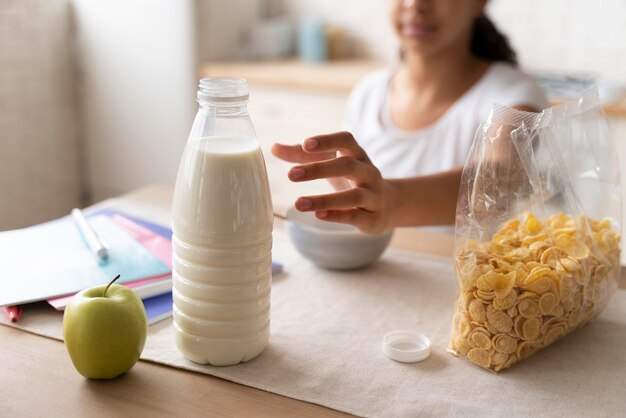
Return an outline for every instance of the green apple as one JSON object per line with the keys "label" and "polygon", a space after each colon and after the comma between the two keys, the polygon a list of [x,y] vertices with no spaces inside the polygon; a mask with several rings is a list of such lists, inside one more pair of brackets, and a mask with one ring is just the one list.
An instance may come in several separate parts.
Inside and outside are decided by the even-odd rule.
{"label": "green apple", "polygon": [[75,295],[64,311],[63,328],[65,343],[71,359],[78,372],[85,377],[96,379],[112,379],[130,370],[138,360],[144,346],[147,334],[147,317],[142,301],[132,289],[112,283],[119,278],[119,274],[111,283],[86,289]]}

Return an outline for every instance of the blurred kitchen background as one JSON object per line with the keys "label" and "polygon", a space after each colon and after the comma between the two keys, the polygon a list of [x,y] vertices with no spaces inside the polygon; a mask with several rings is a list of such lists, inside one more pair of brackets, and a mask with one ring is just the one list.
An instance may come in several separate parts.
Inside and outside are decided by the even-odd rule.
{"label": "blurred kitchen background", "polygon": [[[345,100],[353,84],[366,73],[397,60],[397,43],[389,27],[385,0],[0,0],[0,231],[30,225],[67,214],[72,207],[87,205],[152,183],[173,185],[179,160],[196,110],[195,94],[198,77],[236,75],[248,78],[251,90],[250,111],[264,149],[275,140],[293,144],[312,134],[340,130]],[[491,0],[487,10],[500,29],[509,36],[524,69],[538,76],[556,102],[594,81],[598,83],[624,161],[626,146],[626,102],[623,95],[626,82],[626,0],[531,0],[525,1]],[[287,169],[266,153],[273,188],[290,187],[283,175]]]}

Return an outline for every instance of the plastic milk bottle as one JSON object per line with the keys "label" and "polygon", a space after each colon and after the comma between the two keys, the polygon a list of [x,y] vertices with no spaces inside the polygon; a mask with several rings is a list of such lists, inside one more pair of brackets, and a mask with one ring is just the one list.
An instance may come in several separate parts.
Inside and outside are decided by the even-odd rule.
{"label": "plastic milk bottle", "polygon": [[232,365],[254,359],[264,350],[269,340],[270,325],[271,258],[273,214],[265,163],[247,110],[248,88],[246,80],[237,78],[207,78],[201,80],[197,95],[199,106],[180,164],[176,182],[172,211],[173,220],[173,316],[177,348],[190,360],[197,363],[221,366]]}

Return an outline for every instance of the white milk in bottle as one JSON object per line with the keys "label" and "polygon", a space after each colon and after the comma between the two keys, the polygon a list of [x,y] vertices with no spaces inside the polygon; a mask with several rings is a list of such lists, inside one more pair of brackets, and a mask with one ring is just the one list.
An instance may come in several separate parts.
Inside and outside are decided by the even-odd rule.
{"label": "white milk in bottle", "polygon": [[266,171],[263,156],[247,111],[248,89],[246,80],[234,78],[209,78],[201,80],[198,95],[199,108],[180,165],[176,182],[173,205],[173,274],[174,324],[177,348],[191,361],[219,366],[232,365],[253,359],[263,351],[269,341],[272,230],[273,214]]}

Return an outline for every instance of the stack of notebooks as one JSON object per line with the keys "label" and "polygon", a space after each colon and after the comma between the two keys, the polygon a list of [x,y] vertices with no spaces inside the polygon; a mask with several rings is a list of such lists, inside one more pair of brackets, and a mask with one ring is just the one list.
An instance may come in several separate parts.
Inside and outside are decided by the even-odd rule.
{"label": "stack of notebooks", "polygon": [[171,276],[172,230],[126,214],[107,209],[89,213],[87,217],[89,224],[110,247],[108,260],[100,261],[88,249],[72,217],[68,216],[28,228],[0,233],[0,300],[0,306],[18,305],[45,300],[57,310],[64,310],[74,294],[86,288],[107,283],[118,274],[122,275],[117,283],[130,287],[140,296],[145,306],[149,324],[155,323],[172,315],[172,281]]}

